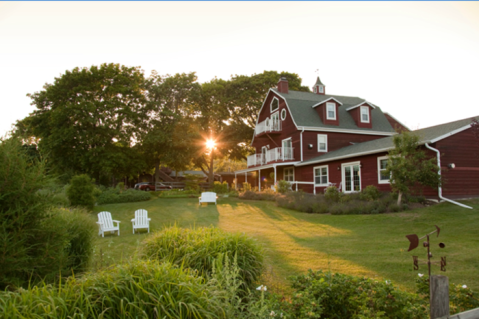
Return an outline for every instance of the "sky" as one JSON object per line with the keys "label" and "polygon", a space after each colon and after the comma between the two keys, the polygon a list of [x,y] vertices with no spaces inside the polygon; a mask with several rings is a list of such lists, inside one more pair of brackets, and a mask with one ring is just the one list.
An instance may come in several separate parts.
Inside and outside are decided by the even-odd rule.
{"label": "sky", "polygon": [[412,129],[422,128],[479,115],[479,2],[192,2],[109,2],[0,2],[0,136],[4,136],[16,121],[28,116],[35,108],[26,94],[40,91],[45,83],[52,83],[67,70],[106,63],[117,63],[129,66],[140,66],[148,77],[153,69],[162,74],[197,72],[199,82],[207,82],[214,78],[230,79],[232,75],[250,75],[268,70],[285,71],[299,74],[306,86],[312,87],[318,75],[326,86],[326,93],[364,98]]}

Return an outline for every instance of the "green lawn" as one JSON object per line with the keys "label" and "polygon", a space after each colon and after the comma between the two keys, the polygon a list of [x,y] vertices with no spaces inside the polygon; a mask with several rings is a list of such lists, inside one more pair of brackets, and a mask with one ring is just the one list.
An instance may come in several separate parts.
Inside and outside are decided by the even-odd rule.
{"label": "green lawn", "polygon": [[[149,216],[152,220],[150,226],[153,231],[175,224],[181,227],[199,227],[212,225],[228,231],[244,232],[258,240],[264,247],[267,266],[267,280],[282,285],[287,283],[287,277],[310,269],[317,270],[321,269],[356,275],[362,275],[383,280],[389,279],[404,288],[412,290],[418,272],[427,274],[427,265],[421,264],[419,271],[413,271],[412,254],[419,256],[419,260],[425,261],[426,251],[421,245],[412,252],[407,252],[409,242],[404,235],[416,233],[421,236],[435,229],[434,224],[441,228],[440,238],[431,237],[433,260],[438,261],[440,256],[447,256],[447,275],[451,283],[465,284],[477,291],[479,287],[479,209],[479,200],[466,202],[475,210],[466,209],[447,203],[407,212],[375,215],[352,215],[340,216],[307,214],[277,207],[274,202],[262,201],[244,201],[234,198],[220,198],[217,206],[211,204],[198,207],[198,199],[163,199],[159,198],[146,202],[104,205],[95,207],[95,212],[110,211],[114,219],[121,220],[121,236],[109,235],[99,239],[96,254],[103,253],[101,261],[103,265],[118,262],[135,254],[136,249],[148,234],[132,234],[131,220],[134,216],[134,210],[142,208],[148,210]],[[439,265],[433,265],[433,273],[440,274]],[[447,247],[441,250],[438,246],[439,242],[444,242]],[[101,262],[97,256],[96,265]]]}

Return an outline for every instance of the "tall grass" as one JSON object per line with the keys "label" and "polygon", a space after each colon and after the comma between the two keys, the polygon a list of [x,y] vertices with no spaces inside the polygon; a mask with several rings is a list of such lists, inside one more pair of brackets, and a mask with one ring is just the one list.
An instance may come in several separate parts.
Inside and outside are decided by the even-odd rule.
{"label": "tall grass", "polygon": [[258,243],[253,239],[243,234],[237,233],[229,233],[213,227],[192,229],[185,229],[173,226],[156,233],[146,239],[143,243],[143,253],[146,258],[152,258],[162,262],[168,262],[188,268],[197,270],[203,275],[207,276],[212,272],[214,261],[222,255],[236,256],[241,275],[241,279],[245,282],[246,286],[251,288],[261,275],[263,267],[263,259],[262,250]]}
{"label": "tall grass", "polygon": [[187,318],[223,318],[224,314],[211,289],[202,278],[193,272],[185,271],[168,263],[163,264],[147,261],[131,261],[130,263],[113,267],[94,274],[89,274],[80,279],[72,277],[63,285],[45,285],[17,291],[0,293],[0,311],[5,319],[16,318]]}

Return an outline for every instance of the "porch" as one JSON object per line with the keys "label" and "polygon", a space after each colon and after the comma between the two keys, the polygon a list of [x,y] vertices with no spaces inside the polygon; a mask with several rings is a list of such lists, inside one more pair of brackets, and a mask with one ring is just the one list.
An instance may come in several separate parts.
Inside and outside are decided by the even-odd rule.
{"label": "porch", "polygon": [[294,160],[294,148],[290,147],[278,147],[273,149],[267,150],[260,154],[254,154],[247,157],[247,167],[252,167],[264,165],[281,161],[289,161]]}

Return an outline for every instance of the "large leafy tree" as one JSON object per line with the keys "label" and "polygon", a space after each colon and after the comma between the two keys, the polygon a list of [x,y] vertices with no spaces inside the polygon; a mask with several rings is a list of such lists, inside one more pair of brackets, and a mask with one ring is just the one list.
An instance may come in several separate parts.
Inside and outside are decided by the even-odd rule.
{"label": "large leafy tree", "polygon": [[141,140],[146,128],[147,113],[145,95],[145,79],[142,70],[138,67],[128,67],[117,64],[104,64],[88,68],[76,68],[56,78],[53,84],[46,84],[42,91],[28,95],[37,109],[27,118],[16,124],[23,135],[32,135],[39,138],[39,149],[49,154],[50,164],[53,169],[62,174],[68,171],[70,175],[78,173],[86,173],[100,180],[112,175],[121,176],[132,175],[136,173],[138,166],[144,165],[143,160],[135,146]]}
{"label": "large leafy tree", "polygon": [[185,169],[191,162],[197,148],[193,142],[198,134],[195,124],[195,117],[197,114],[197,110],[196,106],[201,94],[201,87],[197,80],[196,73],[168,75],[161,76],[154,72],[148,80],[148,111],[149,117],[147,122],[148,132],[145,137],[142,145],[149,167],[155,167],[155,178],[158,182],[160,171],[160,164],[165,165],[177,171]]}
{"label": "large leafy tree", "polygon": [[433,187],[438,187],[441,183],[441,179],[438,173],[439,167],[437,166],[435,157],[428,158],[425,152],[419,148],[419,136],[409,132],[404,132],[393,137],[395,148],[389,151],[389,158],[386,173],[391,175],[390,182],[392,190],[398,194],[398,205],[401,204],[403,194],[409,194],[412,190],[426,186]]}

